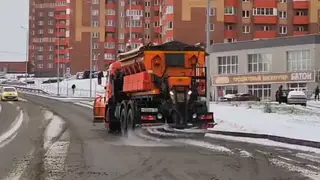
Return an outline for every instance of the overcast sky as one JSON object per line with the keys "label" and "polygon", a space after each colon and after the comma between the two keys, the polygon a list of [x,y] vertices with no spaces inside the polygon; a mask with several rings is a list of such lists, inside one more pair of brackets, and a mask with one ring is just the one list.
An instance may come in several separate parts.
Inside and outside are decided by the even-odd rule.
{"label": "overcast sky", "polygon": [[28,22],[29,0],[1,0],[0,11],[0,61],[11,60],[25,60],[26,44],[26,31],[20,26],[28,27]]}

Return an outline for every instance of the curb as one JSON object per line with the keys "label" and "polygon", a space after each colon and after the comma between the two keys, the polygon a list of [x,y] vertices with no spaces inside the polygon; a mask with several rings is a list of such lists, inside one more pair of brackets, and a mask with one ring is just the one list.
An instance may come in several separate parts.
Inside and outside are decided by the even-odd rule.
{"label": "curb", "polygon": [[320,149],[320,142],[315,141],[305,140],[298,139],[285,137],[273,135],[263,134],[246,133],[242,132],[237,132],[219,131],[213,130],[208,132],[210,134],[216,134],[229,136],[240,137],[252,138],[259,139],[265,139],[283,143],[296,145],[305,146],[309,147],[316,148]]}

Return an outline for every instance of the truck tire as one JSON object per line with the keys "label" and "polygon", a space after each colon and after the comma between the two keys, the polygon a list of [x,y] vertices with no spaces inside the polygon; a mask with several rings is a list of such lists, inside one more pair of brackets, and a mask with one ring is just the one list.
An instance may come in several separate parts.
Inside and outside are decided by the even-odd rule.
{"label": "truck tire", "polygon": [[124,137],[125,135],[126,137],[128,128],[127,123],[127,114],[125,108],[123,108],[121,112],[120,119],[121,129],[121,133]]}
{"label": "truck tire", "polygon": [[111,122],[110,115],[110,111],[108,108],[106,111],[106,117],[105,122],[109,121],[109,133],[114,133],[112,132],[120,131],[120,124],[118,122],[112,121]]}
{"label": "truck tire", "polygon": [[132,109],[131,108],[128,112],[127,117],[127,126],[130,131],[131,129],[134,130],[135,128],[135,124],[134,117]]}

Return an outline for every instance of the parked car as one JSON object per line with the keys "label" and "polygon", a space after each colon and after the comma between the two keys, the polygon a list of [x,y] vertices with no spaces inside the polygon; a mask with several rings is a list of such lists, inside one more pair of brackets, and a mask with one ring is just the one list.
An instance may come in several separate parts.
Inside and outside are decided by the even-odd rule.
{"label": "parked car", "polygon": [[220,96],[220,101],[224,101],[223,102],[227,101],[231,101],[234,96],[235,98],[235,94],[226,94],[225,96],[221,97]]}
{"label": "parked car", "polygon": [[4,81],[3,80],[2,84],[11,85],[24,86],[28,84],[26,83],[16,79],[9,79]]}
{"label": "parked car", "polygon": [[305,106],[306,106],[307,102],[307,98],[306,94],[302,91],[291,91],[288,93],[287,100],[287,104],[299,104]]}
{"label": "parked car", "polygon": [[258,97],[247,93],[239,93],[235,95],[232,99],[232,101],[258,101],[262,100]]}
{"label": "parked car", "polygon": [[[291,91],[293,90],[284,89],[286,90],[282,90],[282,94],[280,96],[281,102],[286,103],[287,103],[287,98],[290,91]],[[276,90],[276,101],[279,102],[278,90],[277,92]]]}

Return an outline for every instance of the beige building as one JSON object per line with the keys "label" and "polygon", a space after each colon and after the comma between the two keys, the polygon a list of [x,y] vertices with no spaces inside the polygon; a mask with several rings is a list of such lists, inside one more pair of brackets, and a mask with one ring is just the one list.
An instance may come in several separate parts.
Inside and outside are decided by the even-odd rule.
{"label": "beige building", "polygon": [[279,86],[283,84],[283,89],[305,90],[309,96],[318,84],[318,73],[320,69],[320,60],[316,59],[320,57],[320,35],[308,35],[306,36],[289,37],[272,39],[247,41],[213,45],[210,49],[210,69],[209,69],[211,85],[209,89],[215,99],[225,94],[242,93],[249,93],[260,97],[263,99],[275,99],[275,94]]}

